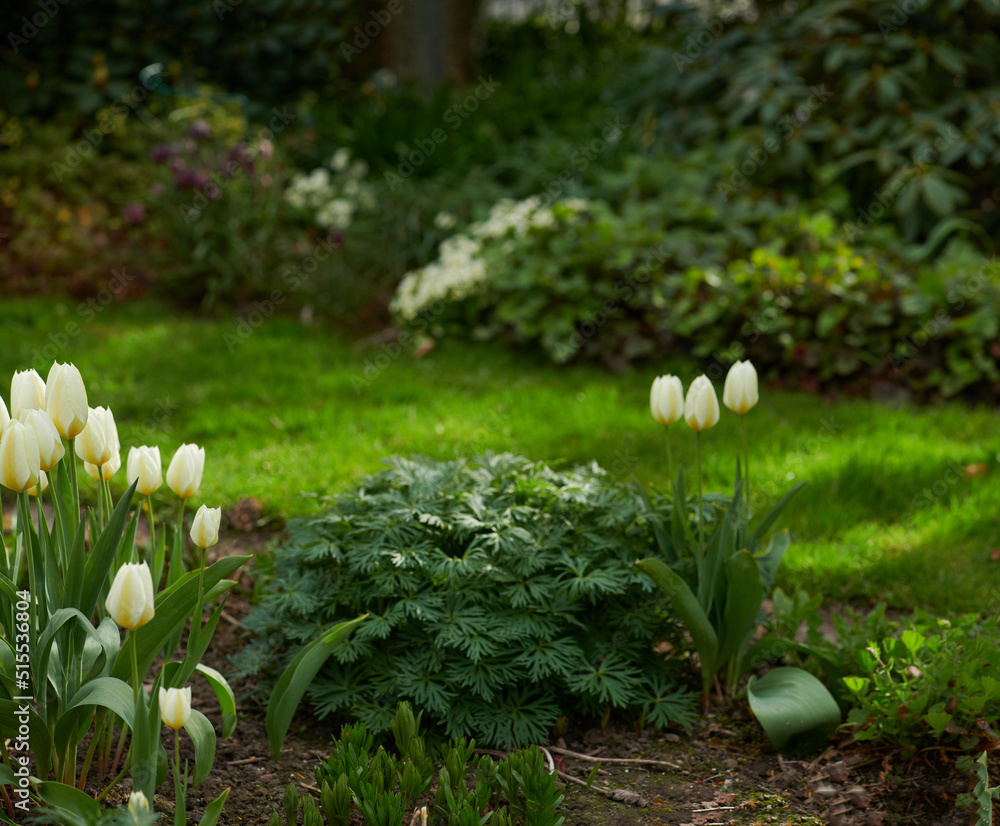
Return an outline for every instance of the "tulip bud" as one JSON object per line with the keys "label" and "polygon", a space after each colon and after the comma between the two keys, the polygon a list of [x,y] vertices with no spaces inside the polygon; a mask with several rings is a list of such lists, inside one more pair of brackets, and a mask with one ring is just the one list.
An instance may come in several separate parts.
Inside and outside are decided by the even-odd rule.
{"label": "tulip bud", "polygon": [[131,447],[128,455],[126,468],[127,480],[130,485],[138,481],[136,491],[142,495],[150,495],[162,485],[162,478],[160,453],[158,447],[141,446],[137,448]]}
{"label": "tulip bud", "polygon": [[60,435],[48,414],[42,409],[26,409],[21,411],[18,420],[31,430],[34,434],[39,447],[40,461],[40,470],[49,471],[64,457],[65,451]]}
{"label": "tulip bud", "polygon": [[11,387],[11,412],[12,418],[19,418],[22,412],[33,409],[45,409],[46,384],[34,369],[30,370],[15,372],[12,378]]}
{"label": "tulip bud", "polygon": [[0,484],[18,493],[23,492],[35,486],[41,473],[38,443],[33,430],[14,418],[6,427],[0,439]]}
{"label": "tulip bud", "polygon": [[61,436],[68,439],[75,438],[85,427],[88,415],[88,404],[86,390],[78,369],[72,364],[54,363],[49,373],[45,393],[45,407]]}
{"label": "tulip bud", "polygon": [[139,791],[132,791],[129,798],[128,807],[128,811],[132,818],[134,823],[141,824],[144,822],[144,815],[150,814],[150,808],[148,800],[143,792]]}
{"label": "tulip bud", "polygon": [[719,420],[720,411],[716,394],[712,383],[704,374],[694,380],[689,388],[684,408],[686,422],[693,429],[700,432],[715,425]]}
{"label": "tulip bud", "polygon": [[205,455],[204,449],[194,444],[182,444],[175,453],[167,470],[166,477],[167,484],[174,493],[181,498],[188,498],[195,494],[200,486],[204,469]]}
{"label": "tulip bud", "polygon": [[221,519],[221,508],[212,508],[202,505],[197,512],[194,518],[190,532],[191,539],[200,548],[207,549],[218,542],[218,536]]}
{"label": "tulip bud", "polygon": [[758,403],[758,380],[756,372],[751,362],[748,360],[735,362],[730,369],[725,380],[723,402],[729,409],[741,415],[746,413]]}
{"label": "tulip bud", "polygon": [[30,496],[37,496],[48,488],[48,483],[46,471],[40,471],[39,475],[39,479],[35,486],[31,488],[27,491]]}
{"label": "tulip bud", "polygon": [[164,724],[175,730],[184,726],[191,716],[191,687],[186,687],[182,689],[174,688],[166,689],[160,686],[159,693],[159,701],[161,717]]}
{"label": "tulip bud", "polygon": [[100,480],[102,475],[105,480],[111,479],[121,466],[121,462],[120,453],[116,451],[112,454],[110,459],[105,463],[99,467],[89,462],[84,463],[85,470],[90,476],[96,480]]}
{"label": "tulip bud", "polygon": [[154,595],[151,574],[147,563],[125,563],[118,571],[114,579],[105,604],[109,614],[120,626],[133,631],[149,622],[154,616]]}
{"label": "tulip bud", "polygon": [[120,448],[116,426],[112,412],[105,407],[89,408],[87,423],[75,441],[75,449],[77,456],[86,462],[95,465],[103,465],[109,462],[113,456],[119,452]]}
{"label": "tulip bud", "polygon": [[664,426],[668,426],[679,420],[684,415],[684,395],[682,383],[678,377],[670,375],[665,375],[655,379],[651,387],[650,406],[654,419]]}

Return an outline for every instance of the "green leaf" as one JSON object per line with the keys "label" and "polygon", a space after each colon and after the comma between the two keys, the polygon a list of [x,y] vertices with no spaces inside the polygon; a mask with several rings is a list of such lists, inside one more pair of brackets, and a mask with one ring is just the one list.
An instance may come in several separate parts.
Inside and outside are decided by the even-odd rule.
{"label": "green leaf", "polygon": [[807,482],[801,482],[795,486],[783,496],[761,520],[751,534],[748,541],[747,546],[749,550],[754,551],[762,538],[777,520],[783,510],[794,496]]}
{"label": "green leaf", "polygon": [[726,573],[727,589],[722,632],[718,656],[718,665],[721,666],[737,655],[749,642],[757,626],[757,619],[764,593],[757,562],[747,550],[741,550],[725,559],[724,565]]}
{"label": "green leaf", "polygon": [[230,737],[235,729],[237,721],[236,703],[234,692],[222,674],[216,670],[199,663],[196,667],[196,671],[204,676],[213,690],[220,704],[222,719],[222,736],[224,740]]}
{"label": "green leaf", "polygon": [[207,778],[213,768],[216,749],[216,736],[214,728],[206,716],[196,709],[192,709],[190,717],[183,727],[193,742],[195,753],[195,767],[193,781],[193,785],[197,786]]}
{"label": "green leaf", "polygon": [[278,680],[269,702],[266,714],[266,728],[270,747],[275,759],[279,756],[282,743],[301,700],[313,679],[335,648],[348,637],[365,618],[366,614],[353,620],[332,626],[303,648],[292,661]]}
{"label": "green leaf", "polygon": [[718,663],[718,639],[715,631],[697,599],[682,578],[659,559],[648,558],[635,563],[657,584],[668,599],[691,636],[699,656],[702,675],[703,693],[708,694]]}
{"label": "green leaf", "polygon": [[101,809],[98,803],[86,793],[62,782],[46,781],[37,785],[37,792],[40,798],[51,806],[77,814],[84,815],[88,822],[96,823],[100,820]]}
{"label": "green leaf", "polygon": [[[76,604],[82,611],[91,612],[97,603],[100,593],[108,578],[109,571],[116,554],[128,516],[137,480],[119,500],[104,530],[94,544],[89,557],[75,554],[70,566],[71,582],[81,582],[79,600]],[[78,559],[86,559],[85,572],[80,572]],[[80,543],[82,551],[82,536]]]}
{"label": "green leaf", "polygon": [[762,679],[752,678],[748,686],[748,698],[752,712],[777,750],[781,751],[787,748],[809,747],[825,740],[835,731],[841,720],[840,708],[829,690],[816,678],[804,670],[788,667],[781,667],[770,670]]}
{"label": "green leaf", "polygon": [[199,822],[200,826],[216,826],[220,817],[230,789],[227,788],[214,800],[208,805]]}

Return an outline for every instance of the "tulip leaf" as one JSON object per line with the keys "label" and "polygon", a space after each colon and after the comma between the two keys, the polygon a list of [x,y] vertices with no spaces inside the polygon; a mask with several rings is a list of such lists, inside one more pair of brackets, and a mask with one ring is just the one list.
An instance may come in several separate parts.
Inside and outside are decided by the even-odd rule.
{"label": "tulip leaf", "polygon": [[750,640],[757,626],[757,620],[764,594],[757,562],[747,550],[741,550],[727,558],[724,563],[727,583],[726,599],[723,617],[722,637],[718,657],[718,664],[724,664],[737,655]]}
{"label": "tulip leaf", "polygon": [[686,583],[679,575],[660,560],[655,558],[647,558],[636,563],[661,589],[691,636],[699,656],[702,679],[703,695],[707,697],[716,669],[719,642],[715,631],[700,604]]}
{"label": "tulip leaf", "polygon": [[781,513],[798,491],[807,483],[801,482],[796,485],[783,496],[760,521],[750,536],[747,545],[749,549],[754,550],[767,532],[777,520]]}
{"label": "tulip leaf", "polygon": [[[119,653],[111,675],[124,680],[131,679],[130,646],[136,646],[140,673],[146,673],[176,628],[181,627],[194,612],[198,596],[198,571],[187,572],[176,584],[156,594],[155,615],[148,623],[129,634]],[[218,593],[215,589],[218,583],[223,592],[236,583],[219,584],[221,580],[236,570],[252,557],[246,556],[230,556],[222,559],[204,570],[204,585],[206,602]]]}
{"label": "tulip leaf", "polygon": [[207,806],[204,813],[199,821],[199,826],[216,826],[223,810],[230,789],[227,788],[214,800]]}
{"label": "tulip leaf", "polygon": [[237,722],[236,702],[234,692],[222,674],[216,670],[199,663],[196,667],[196,671],[206,679],[213,690],[220,705],[222,720],[222,736],[224,740],[230,737],[235,729]]}
{"label": "tulip leaf", "polygon": [[74,737],[74,730],[86,720],[89,727],[89,721],[93,714],[92,705],[108,709],[120,717],[132,728],[134,721],[134,691],[126,682],[110,677],[101,677],[84,684],[68,702],[55,727],[54,738],[57,750],[61,751]]}
{"label": "tulip leaf", "polygon": [[748,688],[748,697],[751,710],[774,746],[778,751],[807,749],[827,740],[841,723],[841,710],[830,691],[815,677],[802,669],[788,667],[771,669],[762,679],[751,678]]}
{"label": "tulip leaf", "polygon": [[206,716],[196,709],[192,709],[190,717],[183,727],[193,742],[195,753],[195,765],[193,781],[193,785],[197,786],[208,777],[214,765],[216,746],[216,736],[214,728]]}
{"label": "tulip leaf", "polygon": [[[89,558],[74,551],[70,566],[71,575],[76,577],[75,581],[83,583],[78,598],[74,604],[89,612],[93,610],[108,579],[108,573],[115,558],[127,519],[136,483],[133,483],[125,494],[119,500],[104,530],[93,545]],[[79,560],[86,557],[85,571],[78,570],[82,564]]]}
{"label": "tulip leaf", "polygon": [[12,769],[4,763],[0,763],[0,786],[8,785],[13,786],[17,785],[17,780]]}
{"label": "tulip leaf", "polygon": [[272,754],[277,759],[286,734],[302,698],[315,676],[337,646],[346,639],[368,615],[364,614],[352,620],[332,626],[319,635],[309,643],[296,655],[278,680],[268,704],[266,715],[266,729]]}
{"label": "tulip leaf", "polygon": [[641,483],[636,483],[639,495],[643,502],[658,546],[664,557],[672,564],[677,562],[677,553],[666,531],[660,514],[655,511],[650,498],[647,492]]}
{"label": "tulip leaf", "polygon": [[56,809],[84,816],[86,822],[97,823],[101,817],[101,807],[91,796],[73,786],[54,781],[46,781],[38,784],[37,793],[44,802]]}
{"label": "tulip leaf", "polygon": [[769,593],[774,583],[776,576],[784,555],[790,544],[790,535],[786,529],[772,536],[768,545],[767,550],[755,557],[759,567],[760,577],[765,593]]}

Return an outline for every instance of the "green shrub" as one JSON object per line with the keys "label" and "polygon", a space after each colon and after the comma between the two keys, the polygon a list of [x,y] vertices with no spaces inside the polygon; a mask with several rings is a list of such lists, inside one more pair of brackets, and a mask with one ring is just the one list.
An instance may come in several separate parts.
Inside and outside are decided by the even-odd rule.
{"label": "green shrub", "polygon": [[842,706],[849,708],[846,725],[857,741],[872,740],[900,748],[909,756],[922,746],[952,745],[967,751],[994,746],[998,739],[994,729],[1000,719],[1000,634],[995,623],[969,614],[943,620],[918,611],[912,618],[894,620],[887,618],[885,604],[864,615],[851,611],[833,616],[838,641],[832,643],[819,629],[818,601],[800,593],[793,600],[778,590],[775,594],[776,631],[789,637],[804,619],[808,625],[806,644],[792,648],[791,656],[824,677],[838,695]]}
{"label": "green shrub", "polygon": [[450,737],[473,737],[487,745],[516,746],[543,740],[560,715],[598,715],[612,708],[641,713],[653,724],[686,723],[691,712],[688,691],[674,684],[654,644],[677,633],[662,599],[633,563],[653,550],[653,539],[640,497],[595,466],[562,472],[506,454],[466,461],[392,460],[390,468],[335,499],[327,513],[291,523],[289,541],[277,550],[262,594],[246,624],[260,635],[237,662],[246,672],[276,665],[336,618],[368,612],[370,616],[335,654],[309,693],[319,716],[336,713],[360,720],[375,734],[388,730],[397,701],[409,700]]}
{"label": "green shrub", "polygon": [[666,35],[659,43],[651,42],[633,70],[622,71],[612,94],[631,121],[645,122],[656,147],[678,156],[704,144],[725,144],[726,161],[716,172],[721,194],[765,186],[807,198],[818,197],[827,183],[835,181],[849,193],[850,206],[837,220],[851,223],[862,232],[879,194],[886,208],[877,221],[893,223],[909,241],[927,237],[936,226],[945,227],[954,217],[990,250],[998,221],[994,195],[1000,152],[996,115],[1000,100],[1000,66],[997,62],[1000,5],[993,0],[947,3],[912,3],[823,0],[805,3],[763,2],[741,12],[714,14],[700,5],[671,9],[654,24]]}

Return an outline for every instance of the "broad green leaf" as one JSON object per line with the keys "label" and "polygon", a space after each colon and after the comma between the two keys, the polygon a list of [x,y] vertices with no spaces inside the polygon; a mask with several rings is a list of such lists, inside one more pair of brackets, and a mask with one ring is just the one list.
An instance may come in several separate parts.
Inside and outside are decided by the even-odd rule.
{"label": "broad green leaf", "polygon": [[[41,777],[47,776],[52,766],[52,760],[53,744],[50,732],[44,720],[32,706],[28,709],[29,719],[29,740],[36,773]],[[19,710],[21,703],[11,700],[0,700],[0,731],[7,732],[14,732],[18,730],[19,718],[14,715]]]}
{"label": "broad green leaf", "polygon": [[190,717],[183,727],[193,742],[195,753],[195,764],[193,784],[197,786],[207,778],[213,768],[216,749],[216,736],[214,728],[206,716],[196,709],[192,709]]}
{"label": "broad green leaf", "polygon": [[840,708],[829,690],[816,678],[804,670],[788,667],[780,667],[771,670],[761,679],[751,678],[748,688],[748,697],[751,710],[776,749],[780,751],[788,747],[808,747],[816,745],[830,737],[842,720]]}
{"label": "broad green leaf", "polygon": [[759,568],[760,580],[765,594],[770,592],[776,577],[778,569],[785,553],[790,545],[790,536],[787,530],[773,535],[765,552],[755,557]]}
{"label": "broad green leaf", "polygon": [[230,737],[235,729],[237,722],[236,702],[234,692],[222,674],[216,670],[199,663],[196,667],[196,671],[205,677],[219,701],[222,719],[222,736],[224,740]]}
{"label": "broad green leaf", "polygon": [[72,786],[51,780],[38,784],[37,791],[40,798],[53,807],[74,813],[84,815],[88,822],[96,822],[100,819],[101,807],[91,796]]}
{"label": "broad green leaf", "polygon": [[368,615],[365,614],[352,620],[331,626],[303,648],[295,657],[278,680],[268,704],[266,715],[266,729],[271,750],[275,758],[279,756],[282,743],[301,700],[315,676],[336,647],[347,638]]}
{"label": "broad green leaf", "polygon": [[681,577],[660,560],[653,558],[647,558],[636,563],[660,588],[670,601],[675,611],[690,634],[699,656],[702,675],[703,692],[707,692],[714,676],[718,660],[718,638],[709,620],[695,596]]}
{"label": "broad green leaf", "polygon": [[0,763],[0,786],[8,785],[13,786],[17,784],[17,780],[11,768],[4,763]]}
{"label": "broad green leaf", "polygon": [[741,550],[727,558],[724,563],[726,574],[727,586],[722,633],[719,647],[718,662],[720,666],[736,656],[750,640],[757,626],[757,620],[763,597],[763,591],[757,562],[747,550]]}
{"label": "broad green leaf", "polygon": [[749,550],[754,551],[761,540],[767,532],[777,520],[781,513],[795,495],[807,482],[801,482],[796,485],[783,496],[759,522],[757,526],[753,531],[750,536],[747,543]]}

